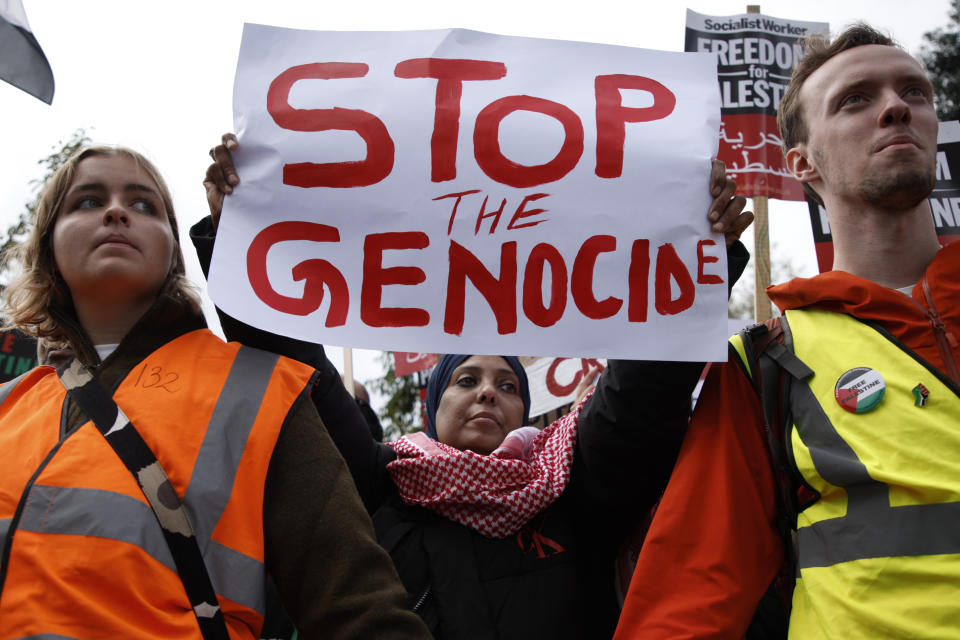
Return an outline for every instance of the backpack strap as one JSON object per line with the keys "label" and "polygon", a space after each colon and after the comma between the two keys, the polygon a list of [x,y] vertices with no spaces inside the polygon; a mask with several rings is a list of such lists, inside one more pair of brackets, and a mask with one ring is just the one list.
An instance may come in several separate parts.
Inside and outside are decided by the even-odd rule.
{"label": "backpack strap", "polygon": [[764,419],[764,433],[780,496],[776,524],[785,546],[787,557],[784,576],[785,581],[791,581],[796,572],[796,557],[794,541],[797,514],[802,506],[798,494],[805,486],[794,470],[788,455],[789,440],[792,418],[790,399],[792,384],[804,382],[814,375],[813,371],[788,348],[793,343],[786,317],[777,317],[766,322],[748,327],[739,332],[747,360],[746,365],[754,388],[761,403]]}
{"label": "backpack strap", "polygon": [[96,378],[75,358],[58,368],[58,377],[71,398],[94,424],[133,476],[155,514],[196,617],[204,640],[229,640],[226,624],[195,535],[182,503],[155,455],[131,422]]}

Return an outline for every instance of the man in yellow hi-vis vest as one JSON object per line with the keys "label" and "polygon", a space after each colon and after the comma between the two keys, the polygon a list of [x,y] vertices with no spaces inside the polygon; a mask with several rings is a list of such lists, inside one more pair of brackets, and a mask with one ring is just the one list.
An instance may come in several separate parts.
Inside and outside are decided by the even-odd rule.
{"label": "man in yellow hi-vis vest", "polygon": [[[773,379],[764,376],[749,335],[761,336],[764,329],[731,339],[730,362],[712,366],[671,480],[644,545],[615,638],[743,638],[761,598],[771,585],[784,587],[790,638],[960,638],[960,243],[940,248],[927,199],[934,185],[937,132],[931,85],[920,65],[886,36],[863,24],[851,27],[832,42],[812,42],[781,103],[778,117],[788,168],[825,205],[835,243],[834,270],[809,279],[797,279],[767,290],[786,318],[769,324],[780,335],[763,354],[782,364]],[[790,557],[791,573],[779,572]]]}

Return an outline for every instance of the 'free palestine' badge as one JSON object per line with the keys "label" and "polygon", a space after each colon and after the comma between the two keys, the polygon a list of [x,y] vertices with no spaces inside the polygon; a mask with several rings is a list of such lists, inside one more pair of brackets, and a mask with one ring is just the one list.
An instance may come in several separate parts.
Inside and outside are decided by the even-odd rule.
{"label": "'free palestine' badge", "polygon": [[877,406],[884,396],[886,384],[880,373],[873,369],[866,367],[858,367],[849,370],[839,377],[835,387],[835,397],[839,405],[846,410],[855,413],[863,413],[871,410]]}

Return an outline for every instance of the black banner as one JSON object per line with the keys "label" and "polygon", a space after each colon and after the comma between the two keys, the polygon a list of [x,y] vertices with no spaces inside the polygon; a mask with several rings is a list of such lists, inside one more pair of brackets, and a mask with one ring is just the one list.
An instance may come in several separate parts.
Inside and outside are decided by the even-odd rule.
{"label": "black banner", "polygon": [[37,365],[37,352],[35,339],[16,330],[0,331],[0,382],[6,382],[33,368]]}

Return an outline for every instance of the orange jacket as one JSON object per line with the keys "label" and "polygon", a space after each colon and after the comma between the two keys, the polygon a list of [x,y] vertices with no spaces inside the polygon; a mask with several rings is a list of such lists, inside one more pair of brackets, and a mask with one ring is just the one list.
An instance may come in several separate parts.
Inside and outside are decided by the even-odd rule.
{"label": "orange jacket", "polygon": [[[199,638],[199,629],[156,519],[133,477],[90,421],[59,438],[66,393],[53,368],[41,366],[0,390],[0,482],[0,540],[8,538],[9,554],[0,560],[5,577],[0,594],[0,639],[51,633],[60,637]],[[281,426],[310,382],[313,370],[306,365],[221,340],[204,328],[169,341],[132,369],[112,395],[160,461],[187,510],[232,638],[258,638],[264,611],[263,491],[268,467]]]}
{"label": "orange jacket", "polygon": [[[783,558],[782,540],[773,525],[777,496],[764,437],[762,410],[748,378],[733,360],[724,364],[712,365],[667,489],[645,540],[614,639],[741,638],[761,597],[780,568]],[[924,273],[945,328],[955,339],[939,338],[927,311],[931,306],[921,282],[913,290],[913,299],[864,279],[842,272],[830,272],[808,279],[797,279],[768,289],[771,298],[781,309],[812,308],[849,314],[857,318],[877,322],[934,367],[947,374],[960,359],[960,257],[960,241],[942,248]]]}

